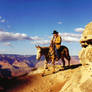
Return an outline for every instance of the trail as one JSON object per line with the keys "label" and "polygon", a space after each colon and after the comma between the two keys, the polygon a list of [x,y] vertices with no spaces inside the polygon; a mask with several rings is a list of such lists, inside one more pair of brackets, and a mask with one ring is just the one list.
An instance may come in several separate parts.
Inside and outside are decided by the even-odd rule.
{"label": "trail", "polygon": [[[63,87],[68,80],[70,80],[71,77],[74,72],[79,70],[81,68],[78,66],[76,65],[68,69],[67,67],[66,70],[59,71],[58,72],[59,68],[58,66],[55,74],[51,74],[51,69],[50,71],[46,71],[46,73],[47,75],[43,77],[41,75],[43,68],[39,68],[36,70],[32,72],[31,72],[27,75],[10,81],[5,82],[7,83],[7,84],[4,89],[3,92],[59,92]],[[80,68],[76,68],[78,67]]]}

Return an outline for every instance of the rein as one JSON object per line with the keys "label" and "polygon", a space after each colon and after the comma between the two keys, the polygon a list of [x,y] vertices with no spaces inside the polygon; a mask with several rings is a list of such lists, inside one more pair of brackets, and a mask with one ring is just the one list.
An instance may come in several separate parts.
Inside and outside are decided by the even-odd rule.
{"label": "rein", "polygon": [[54,56],[55,58],[55,54],[54,45],[52,43],[49,48],[49,52],[48,55],[49,57]]}

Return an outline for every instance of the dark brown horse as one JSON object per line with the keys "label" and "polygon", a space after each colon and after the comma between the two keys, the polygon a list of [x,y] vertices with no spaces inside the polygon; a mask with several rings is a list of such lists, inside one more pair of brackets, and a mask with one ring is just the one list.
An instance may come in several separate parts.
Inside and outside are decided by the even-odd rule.
{"label": "dark brown horse", "polygon": [[[40,60],[41,56],[44,55],[46,60],[44,64],[44,70],[47,69],[48,69],[48,62],[51,61],[53,66],[53,72],[55,72],[55,63],[56,59],[54,47],[50,45],[50,47],[44,47],[36,46],[37,50],[37,54],[36,59],[39,60]],[[70,57],[68,48],[65,46],[61,46],[59,50],[59,57],[60,55],[59,59],[61,59],[63,63],[63,67],[65,67],[65,61],[64,59],[65,57],[68,62],[69,67],[70,65]]]}

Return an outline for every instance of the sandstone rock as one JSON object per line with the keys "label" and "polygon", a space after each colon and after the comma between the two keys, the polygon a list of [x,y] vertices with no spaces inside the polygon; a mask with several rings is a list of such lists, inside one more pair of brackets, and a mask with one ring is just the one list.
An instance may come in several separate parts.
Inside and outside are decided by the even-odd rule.
{"label": "sandstone rock", "polygon": [[87,60],[88,61],[92,63],[92,45],[88,45],[85,51],[85,57]]}
{"label": "sandstone rock", "polygon": [[63,87],[59,92],[92,92],[92,86],[91,88],[92,82],[92,70],[91,66],[87,65],[85,65],[85,66],[80,68],[80,70],[76,71],[72,76],[69,81],[67,81],[65,85]]}
{"label": "sandstone rock", "polygon": [[81,51],[80,50],[79,55],[80,63],[84,65],[87,64],[85,57],[85,48],[83,47]]}
{"label": "sandstone rock", "polygon": [[86,25],[85,29],[82,35],[80,42],[82,43],[83,41],[87,41],[91,39],[92,41],[92,22],[91,22],[87,25]]}
{"label": "sandstone rock", "polygon": [[90,22],[85,28],[85,29],[80,40],[81,46],[83,47],[79,54],[80,61],[83,65],[87,64],[91,65],[89,64],[92,64],[92,22]]}

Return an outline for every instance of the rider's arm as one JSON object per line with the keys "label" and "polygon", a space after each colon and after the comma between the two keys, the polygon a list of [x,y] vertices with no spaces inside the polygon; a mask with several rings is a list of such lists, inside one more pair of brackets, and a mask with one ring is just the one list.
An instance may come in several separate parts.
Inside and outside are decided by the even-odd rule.
{"label": "rider's arm", "polygon": [[60,38],[62,37],[58,36],[55,41],[55,44],[61,44],[62,39]]}
{"label": "rider's arm", "polygon": [[55,43],[54,42],[54,35],[51,40],[51,44]]}

